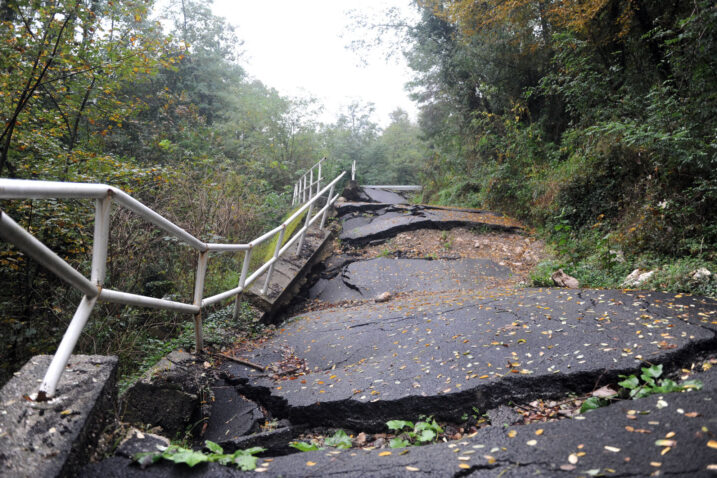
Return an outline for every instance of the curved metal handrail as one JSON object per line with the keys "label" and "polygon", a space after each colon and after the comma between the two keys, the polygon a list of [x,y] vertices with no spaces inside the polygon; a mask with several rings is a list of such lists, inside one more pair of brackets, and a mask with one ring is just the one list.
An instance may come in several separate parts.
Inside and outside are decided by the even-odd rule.
{"label": "curved metal handrail", "polygon": [[[203,349],[202,324],[202,309],[232,297],[236,297],[260,276],[266,272],[266,278],[261,293],[266,293],[275,263],[298,240],[297,254],[301,249],[307,229],[321,216],[320,228],[323,229],[328,210],[338,197],[334,192],[335,186],[346,173],[342,173],[319,191],[322,159],[317,165],[319,170],[317,181],[313,181],[313,172],[309,181],[309,199],[282,224],[246,244],[231,244],[209,243],[200,240],[121,190],[112,186],[101,184],[5,179],[0,178],[0,199],[95,199],[96,205],[92,255],[91,276],[89,280],[40,241],[10,218],[4,211],[0,210],[0,236],[49,269],[61,279],[83,293],[83,297],[55,353],[37,394],[37,400],[48,399],[54,395],[62,373],[96,302],[100,301],[162,309],[194,314],[196,347],[198,351]],[[138,215],[162,230],[198,251],[198,259],[193,300],[190,304],[103,288],[106,270],[111,205],[113,201]],[[207,298],[203,298],[206,271],[210,252],[228,252],[245,251],[238,287]],[[252,249],[277,235],[279,235],[273,256],[249,276],[249,267]],[[306,212],[306,222],[285,245],[283,239],[287,226]],[[313,205],[326,194],[326,204],[312,217]],[[294,200],[299,199],[296,186]],[[317,184],[315,195],[310,189]],[[236,319],[238,307],[234,307]],[[306,189],[301,191],[305,198]]]}

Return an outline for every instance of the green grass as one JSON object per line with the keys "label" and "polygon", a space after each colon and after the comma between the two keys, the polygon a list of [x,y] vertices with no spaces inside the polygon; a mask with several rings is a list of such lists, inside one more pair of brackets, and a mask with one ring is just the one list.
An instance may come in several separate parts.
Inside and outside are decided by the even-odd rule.
{"label": "green grass", "polygon": [[[553,258],[540,262],[530,274],[531,285],[538,287],[547,287],[554,286],[550,275],[559,269],[579,280],[581,287],[619,289],[627,275],[635,269],[650,270],[656,271],[652,278],[639,287],[643,289],[717,297],[717,263],[704,255],[695,257],[682,257],[678,258],[646,253],[632,255],[624,253],[624,261],[616,253],[619,246],[610,242],[610,236],[589,232],[567,234],[562,230],[547,235],[542,232],[553,252]],[[700,280],[693,279],[694,271],[704,267],[712,273],[711,277]]]}
{"label": "green grass", "polygon": [[[118,383],[119,393],[121,394],[164,356],[177,349],[193,350],[195,343],[193,320],[189,319],[182,325],[179,333],[176,337],[165,339],[146,337],[142,341],[136,362],[129,367],[123,367],[124,370],[131,370],[131,372],[119,377]],[[236,336],[236,330],[244,325],[252,323],[253,314],[247,302],[241,302],[239,323],[235,323],[233,319],[233,304],[208,314],[204,319],[202,328],[205,345],[231,343]]]}

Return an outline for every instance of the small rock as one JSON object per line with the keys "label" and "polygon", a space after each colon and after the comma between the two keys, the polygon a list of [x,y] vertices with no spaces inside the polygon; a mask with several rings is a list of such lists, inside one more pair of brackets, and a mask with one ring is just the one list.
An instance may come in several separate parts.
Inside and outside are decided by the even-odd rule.
{"label": "small rock", "polygon": [[383,447],[386,441],[385,438],[377,438],[372,444],[372,446],[376,448],[380,448]]}
{"label": "small rock", "polygon": [[357,446],[364,446],[367,442],[367,437],[366,433],[362,432],[357,435],[355,442]]}
{"label": "small rock", "polygon": [[552,274],[551,278],[556,285],[561,287],[572,288],[579,288],[579,281],[575,278],[567,274],[561,269]]}
{"label": "small rock", "polygon": [[162,436],[149,433],[144,433],[135,428],[131,428],[126,436],[119,445],[115,453],[120,456],[132,458],[139,453],[154,452],[162,451],[170,445],[170,440]]}
{"label": "small rock", "polygon": [[489,245],[490,243],[490,241],[486,239],[482,239],[484,240],[479,240],[474,242],[474,247],[477,248],[485,247]]}
{"label": "small rock", "polygon": [[703,267],[704,268],[700,268],[693,272],[691,276],[693,280],[700,281],[704,280],[708,280],[711,276],[711,272],[707,269]]}
{"label": "small rock", "polygon": [[381,303],[389,301],[392,297],[392,294],[389,292],[383,292],[373,300],[377,303]]}
{"label": "small rock", "polygon": [[626,287],[636,287],[648,280],[653,276],[656,271],[655,270],[649,271],[644,271],[638,268],[632,271],[626,278],[623,282],[622,285]]}
{"label": "small rock", "polygon": [[[502,405],[494,409],[487,411],[487,415],[491,425],[500,427],[507,426],[511,426],[522,421],[522,416],[516,412],[513,408],[503,405]],[[537,408],[538,402],[535,401]]]}

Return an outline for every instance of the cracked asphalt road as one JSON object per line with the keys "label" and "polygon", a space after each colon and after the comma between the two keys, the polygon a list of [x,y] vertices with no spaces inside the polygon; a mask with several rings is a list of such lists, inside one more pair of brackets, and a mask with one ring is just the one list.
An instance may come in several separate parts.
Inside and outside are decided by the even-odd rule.
{"label": "cracked asphalt road", "polygon": [[[480,286],[489,274],[504,273],[499,265],[486,262],[458,273],[452,268],[458,261],[424,261],[414,264],[384,258],[351,263],[332,280],[339,281],[328,296],[327,285],[317,293],[330,301],[341,300],[363,288],[362,296],[386,289],[417,292],[387,301],[307,312],[291,319],[273,337],[243,357],[267,366],[288,349],[307,365],[309,373],[276,381],[258,371],[233,362],[224,365],[228,383],[278,416],[299,424],[385,432],[385,422],[392,419],[416,420],[421,413],[452,421],[474,407],[483,412],[507,403],[585,393],[619,380],[619,375],[637,373],[644,364],[664,364],[666,370],[678,370],[699,355],[714,354],[717,344],[717,300],[647,291],[492,288]],[[702,372],[703,390],[620,401],[568,420],[504,427],[496,423],[458,441],[394,450],[330,449],[259,460],[259,470],[274,476],[462,476],[518,477],[529,476],[715,476],[717,465],[717,371]],[[357,205],[342,205],[352,216],[344,221],[344,231],[356,244],[387,237],[414,227],[417,221],[438,221],[436,228],[447,227],[443,219],[426,219],[426,210],[411,212],[411,206]],[[159,465],[140,472],[148,476],[237,476],[245,473],[212,464],[190,468]],[[86,476],[133,476],[141,471],[124,459],[114,458],[86,468]],[[490,213],[453,211],[454,218],[464,214],[486,216]]]}

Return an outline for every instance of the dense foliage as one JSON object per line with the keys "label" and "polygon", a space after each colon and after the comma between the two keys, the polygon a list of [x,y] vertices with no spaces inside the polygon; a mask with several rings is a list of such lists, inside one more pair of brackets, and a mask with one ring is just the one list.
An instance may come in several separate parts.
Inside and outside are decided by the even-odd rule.
{"label": "dense foliage", "polygon": [[590,285],[613,285],[633,267],[663,267],[653,286],[715,294],[715,283],[689,284],[675,276],[705,265],[715,271],[717,230],[717,8],[712,1],[594,0],[560,1],[426,0],[418,2],[423,18],[406,32],[413,45],[405,53],[416,75],[412,92],[421,105],[420,125],[434,155],[426,168],[426,200],[494,208],[520,217],[550,233],[566,267]]}
{"label": "dense foliage", "polygon": [[[241,41],[226,20],[211,13],[211,1],[188,0],[156,3],[152,0],[0,0],[0,176],[15,178],[108,183],[121,188],[199,238],[216,241],[248,241],[275,225],[287,214],[294,180],[321,157],[331,157],[332,174],[358,160],[360,175],[370,165],[386,173],[386,181],[401,176],[407,167],[414,175],[420,153],[404,145],[417,141],[418,129],[398,110],[385,135],[370,116],[371,105],[351,104],[335,124],[324,125],[316,119],[321,106],[309,98],[288,98],[250,77],[239,64]],[[80,299],[79,294],[5,242],[0,245],[0,301],[3,344],[0,353],[0,383],[34,353],[53,353]],[[120,290],[190,301],[197,256],[124,209],[113,208],[106,286]],[[187,316],[101,303],[96,308],[80,340],[79,353],[119,354],[123,373],[154,353],[149,346],[177,336],[191,319]],[[88,273],[92,242],[94,205],[89,201],[2,201],[2,210],[83,273]],[[216,254],[210,261],[206,295],[234,287],[238,280],[237,256]],[[396,154],[399,161],[390,162],[389,154]]]}

